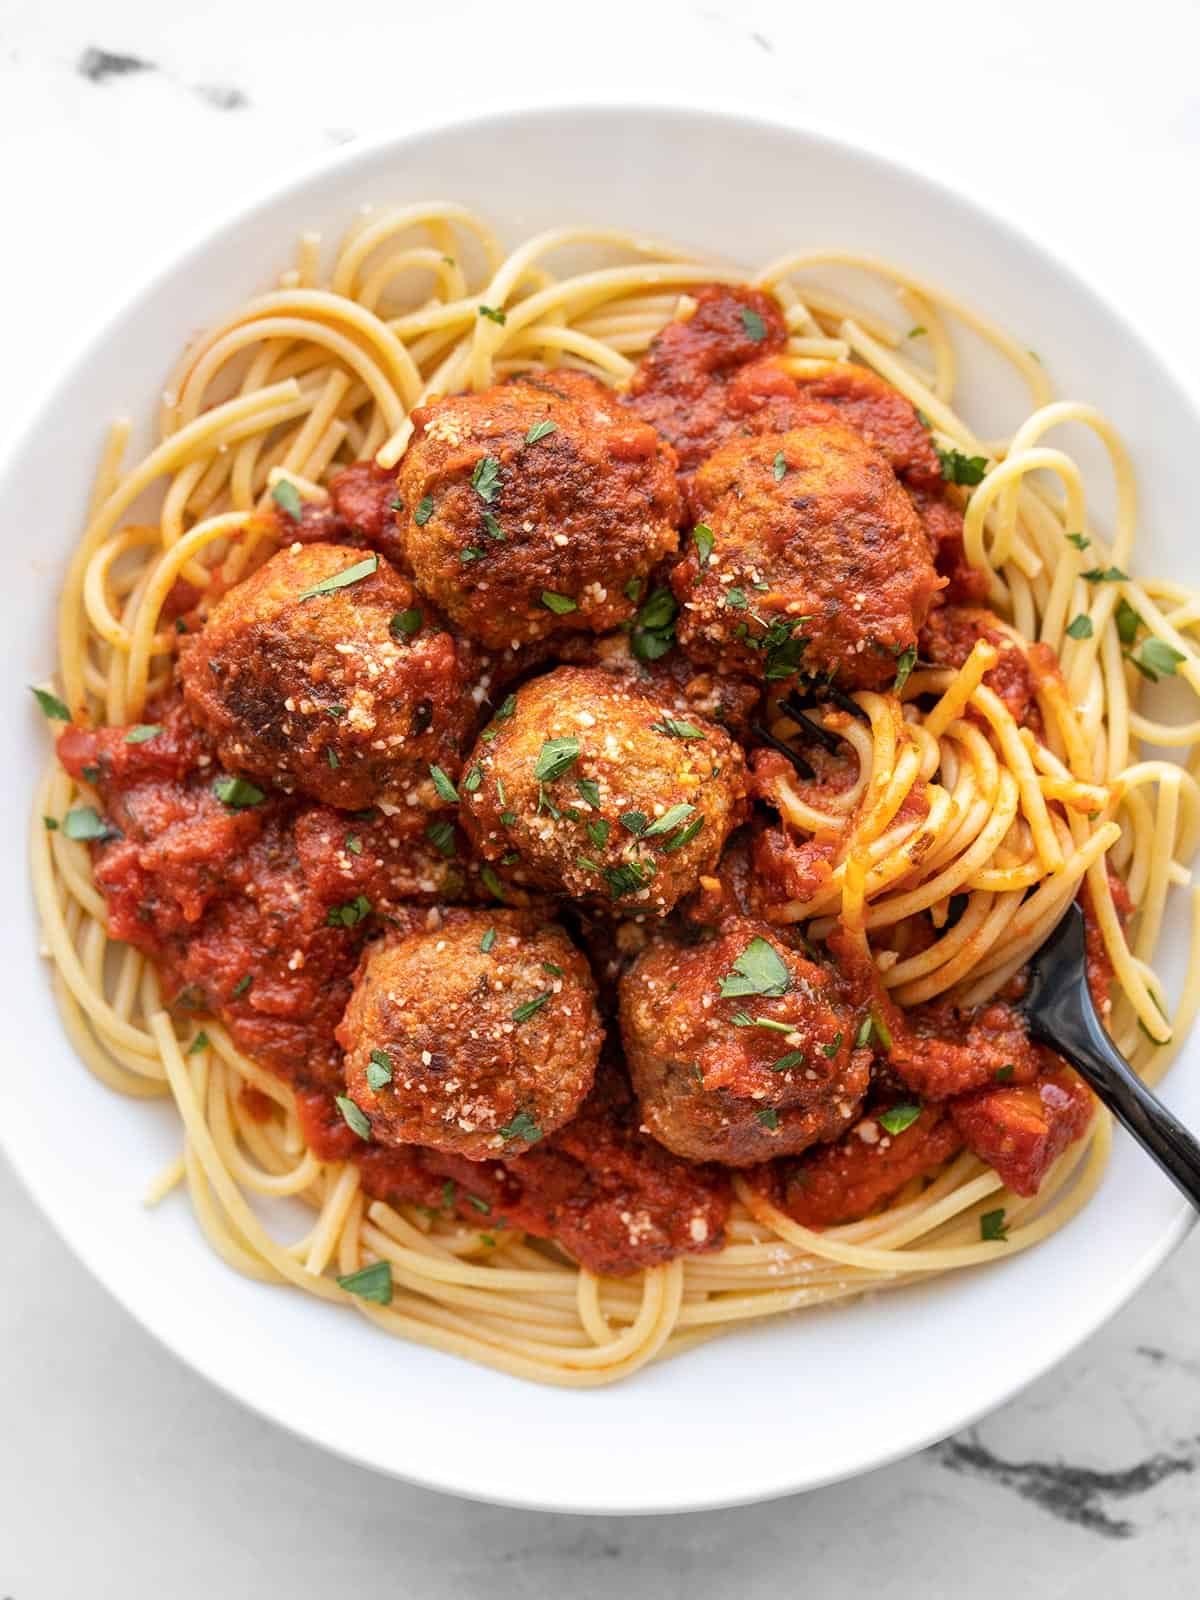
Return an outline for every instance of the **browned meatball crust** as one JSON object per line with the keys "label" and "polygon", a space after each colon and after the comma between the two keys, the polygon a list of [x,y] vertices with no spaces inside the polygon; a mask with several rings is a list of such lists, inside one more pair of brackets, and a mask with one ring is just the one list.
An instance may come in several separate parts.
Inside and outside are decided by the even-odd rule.
{"label": "browned meatball crust", "polygon": [[669,1149],[686,1159],[747,1167],[840,1136],[856,1115],[869,1084],[871,1052],[855,1046],[857,1023],[835,975],[789,949],[768,926],[748,919],[727,921],[713,940],[687,945],[666,937],[653,941],[619,983],[620,1024],[626,1054],[647,1132]]}
{"label": "browned meatball crust", "polygon": [[[221,762],[230,769],[347,809],[438,803],[428,777],[431,763],[457,773],[463,745],[479,719],[476,699],[479,664],[474,645],[456,638],[409,582],[380,557],[317,542],[280,551],[218,602],[201,632],[183,645],[180,670],[185,698],[192,718],[215,739]],[[373,563],[361,576],[315,594],[310,592]]]}
{"label": "browned meatball crust", "polygon": [[563,667],[529,682],[506,701],[469,756],[461,785],[461,820],[479,855],[509,867],[515,880],[631,914],[664,915],[716,862],[727,834],[744,816],[747,779],[742,751],[723,730],[697,716],[679,717],[668,699],[656,696],[605,669]]}
{"label": "browned meatball crust", "polygon": [[463,631],[495,649],[556,634],[607,631],[632,616],[638,584],[677,547],[680,506],[673,449],[648,424],[629,415],[606,387],[580,373],[560,372],[503,384],[480,393],[449,397],[413,411],[415,433],[400,466],[395,536],[406,566],[421,587]]}
{"label": "browned meatball crust", "polygon": [[383,1144],[418,1144],[476,1160],[520,1155],[573,1116],[591,1087],[603,1037],[588,963],[561,928],[518,911],[449,912],[442,926],[405,932],[370,952],[364,960],[337,1036],[345,1052],[346,1091],[370,1122],[370,1137]]}
{"label": "browned meatball crust", "polygon": [[914,645],[940,581],[933,566],[928,540],[911,503],[882,453],[838,421],[827,421],[780,434],[730,440],[699,468],[691,490],[698,520],[705,530],[672,572],[671,582],[681,607],[677,628],[680,643],[692,658],[779,682],[797,671],[810,675],[835,673],[843,685],[880,688],[894,679],[897,657]]}

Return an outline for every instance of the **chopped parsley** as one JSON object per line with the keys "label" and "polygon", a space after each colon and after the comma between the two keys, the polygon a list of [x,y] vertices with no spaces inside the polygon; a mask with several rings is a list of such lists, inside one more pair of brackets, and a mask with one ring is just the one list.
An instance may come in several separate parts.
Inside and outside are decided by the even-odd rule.
{"label": "chopped parsley", "polygon": [[805,1057],[802,1050],[794,1050],[787,1053],[772,1064],[771,1070],[777,1072],[786,1071],[804,1064]]}
{"label": "chopped parsley", "polygon": [[393,638],[405,637],[410,638],[420,630],[423,621],[422,612],[416,608],[410,608],[392,615],[389,625],[389,631]]}
{"label": "chopped parsley", "polygon": [[345,1122],[360,1139],[369,1140],[371,1135],[371,1124],[369,1119],[357,1104],[346,1095],[335,1096],[335,1101]]}
{"label": "chopped parsley", "polygon": [[432,494],[426,494],[419,502],[413,514],[414,522],[419,526],[425,526],[433,515],[434,509],[434,502]]}
{"label": "chopped parsley", "polygon": [[30,686],[40,708],[48,719],[69,722],[71,718],[71,714],[64,702],[51,692],[35,686]]}
{"label": "chopped parsley", "polygon": [[1074,617],[1065,630],[1068,636],[1077,640],[1092,638],[1094,630],[1091,618],[1083,612]]}
{"label": "chopped parsley", "polygon": [[1178,651],[1161,639],[1152,636],[1144,642],[1138,655],[1125,651],[1126,659],[1145,677],[1152,682],[1157,682],[1161,676],[1174,676],[1178,663],[1187,659],[1184,653]]}
{"label": "chopped parsley", "polygon": [[502,900],[506,899],[504,887],[493,868],[488,864],[484,864],[480,870],[480,879],[486,889],[496,898]]}
{"label": "chopped parsley", "polygon": [[473,1195],[468,1195],[467,1198],[471,1206],[477,1211],[483,1214],[487,1215],[491,1213],[491,1206],[487,1201]]}
{"label": "chopped parsley", "polygon": [[916,325],[909,330],[906,336],[909,339],[917,338],[927,334],[927,329],[921,325]]}
{"label": "chopped parsley", "polygon": [[663,835],[676,828],[694,814],[696,808],[692,804],[682,803],[672,807],[661,817],[644,829],[644,837],[649,838]]}
{"label": "chopped parsley", "polygon": [[332,592],[353,584],[375,573],[378,569],[380,557],[373,552],[371,555],[338,573],[315,584],[300,593],[296,598],[301,601]]}
{"label": "chopped parsley", "polygon": [[487,455],[479,460],[472,474],[471,485],[487,505],[494,500],[499,488],[500,464],[497,458]]}
{"label": "chopped parsley", "polygon": [[719,992],[722,999],[751,995],[782,995],[790,988],[790,976],[787,966],[775,948],[762,936],[755,936],[733,963],[733,970],[721,980]]}
{"label": "chopped parsley", "polygon": [[1118,567],[1111,566],[1106,569],[1094,567],[1084,571],[1081,575],[1087,582],[1094,583],[1128,581],[1128,574]]}
{"label": "chopped parsley", "polygon": [[163,725],[151,724],[139,724],[130,729],[124,740],[125,744],[139,745],[155,737],[163,732]]}
{"label": "chopped parsley", "polygon": [[633,625],[630,642],[633,654],[642,662],[652,662],[664,656],[675,644],[675,621],[679,606],[669,589],[661,588],[653,591],[638,612]]}
{"label": "chopped parsley", "polygon": [[480,767],[476,762],[468,771],[463,780],[462,787],[469,793],[474,793],[480,788],[484,776]]}
{"label": "chopped parsley", "polygon": [[689,721],[664,716],[661,722],[651,723],[651,730],[669,737],[685,741],[705,739],[705,733]]}
{"label": "chopped parsley", "polygon": [[118,837],[118,833],[105,820],[101,818],[94,808],[89,806],[72,809],[67,813],[62,825],[62,830],[67,837],[75,840],[93,842],[102,842]]}
{"label": "chopped parsley", "polygon": [[366,1079],[369,1086],[373,1091],[377,1091],[393,1080],[393,1064],[390,1056],[386,1051],[377,1048],[371,1050],[369,1062],[366,1068]]}
{"label": "chopped parsley", "polygon": [[339,769],[340,764],[340,760],[336,752],[332,746],[326,747],[326,755],[328,766],[333,770]]}
{"label": "chopped parsley", "polygon": [[543,590],[540,597],[542,605],[555,614],[561,615],[576,611],[578,608],[577,603],[574,599],[552,591]]}
{"label": "chopped parsley", "polygon": [[429,771],[437,795],[444,801],[451,804],[457,804],[460,798],[456,787],[442,767],[436,764],[430,766]]}
{"label": "chopped parsley", "polygon": [[393,1287],[391,1266],[388,1261],[382,1260],[359,1269],[351,1274],[337,1277],[338,1286],[359,1298],[387,1306],[392,1301]]}
{"label": "chopped parsley", "polygon": [[762,342],[767,337],[767,329],[763,318],[758,312],[748,307],[742,307],[739,314],[746,334],[754,343]]}
{"label": "chopped parsley", "polygon": [[518,1112],[508,1124],[500,1128],[499,1132],[505,1141],[520,1140],[530,1143],[536,1142],[542,1138],[542,1132],[539,1126],[527,1112]]}
{"label": "chopped parsley", "polygon": [[231,809],[244,809],[260,804],[265,798],[264,792],[255,785],[239,777],[226,777],[215,780],[212,786],[212,791],[218,800]]}
{"label": "chopped parsley", "polygon": [[761,1017],[753,1017],[743,1011],[739,1011],[730,1019],[732,1024],[739,1027],[755,1027],[785,1033],[793,1032],[794,1023],[778,1021],[774,1019]]}
{"label": "chopped parsley", "polygon": [[489,953],[494,946],[497,938],[497,933],[494,926],[488,928],[482,936],[479,946],[481,953]]}
{"label": "chopped parsley", "polygon": [[921,1114],[921,1105],[913,1103],[904,1103],[890,1107],[878,1116],[878,1121],[889,1134],[898,1135],[913,1124]]}
{"label": "chopped parsley", "polygon": [[185,1054],[190,1057],[209,1047],[210,1041],[206,1032],[202,1030],[195,1035]]}
{"label": "chopped parsley", "polygon": [[648,820],[645,813],[635,810],[620,814],[619,821],[622,827],[636,836],[640,836],[645,832]]}
{"label": "chopped parsley", "polygon": [[980,1215],[980,1235],[982,1241],[1003,1241],[1007,1239],[1008,1233],[1005,1221],[1005,1210],[1001,1208]]}
{"label": "chopped parsley", "polygon": [[598,784],[595,780],[587,778],[579,778],[576,784],[576,788],[583,799],[594,808],[599,809],[602,803]]}
{"label": "chopped parsley", "polygon": [[787,462],[783,452],[781,450],[776,453],[773,463],[773,475],[776,482],[781,482],[787,472],[788,468]]}
{"label": "chopped parsley", "polygon": [[465,564],[469,564],[482,558],[485,552],[481,546],[470,545],[462,550],[459,557],[461,563]]}
{"label": "chopped parsley", "polygon": [[705,819],[702,815],[698,815],[662,846],[664,852],[672,852],[682,848],[696,838],[704,826]]}
{"label": "chopped parsley", "polygon": [[608,820],[600,818],[586,823],[585,828],[589,837],[596,846],[603,849],[607,844],[611,829],[611,825]]}
{"label": "chopped parsley", "polygon": [[554,421],[544,420],[532,426],[526,435],[524,442],[528,445],[533,445],[557,430],[557,425]]}
{"label": "chopped parsley", "polygon": [[1068,541],[1081,551],[1089,547],[1091,542],[1089,538],[1083,534],[1078,532],[1072,532],[1065,535]]}
{"label": "chopped parsley", "polygon": [[897,671],[893,686],[893,692],[899,695],[907,682],[916,663],[917,657],[916,645],[910,645],[897,657]]}
{"label": "chopped parsley", "polygon": [[365,896],[360,894],[351,901],[332,908],[327,912],[326,925],[332,927],[354,928],[370,914],[372,909],[370,901]]}
{"label": "chopped parsley", "polygon": [[1007,1082],[1013,1079],[1015,1068],[1013,1063],[1008,1063],[996,1069],[993,1075],[996,1082]]}
{"label": "chopped parsley", "polygon": [[1124,646],[1132,645],[1143,620],[1125,598],[1121,597],[1118,601],[1115,613],[1115,621],[1119,639]]}
{"label": "chopped parsley", "polygon": [[979,484],[985,476],[988,465],[987,458],[982,456],[969,457],[955,449],[944,451],[936,447],[943,479],[957,485],[971,487]]}
{"label": "chopped parsley", "polygon": [[654,866],[651,862],[641,863],[629,860],[616,867],[607,867],[602,869],[603,875],[608,885],[613,899],[619,899],[639,891],[644,888],[654,875]]}
{"label": "chopped parsley", "polygon": [[448,859],[453,858],[456,854],[455,830],[452,824],[445,819],[435,819],[429,823],[425,829],[425,836],[439,853]]}
{"label": "chopped parsley", "polygon": [[572,736],[564,736],[544,741],[534,768],[534,777],[540,782],[554,782],[568,771],[578,759],[581,747],[578,739]]}
{"label": "chopped parsley", "polygon": [[478,315],[500,325],[504,325],[507,320],[506,311],[481,304],[478,309]]}
{"label": "chopped parsley", "polygon": [[831,1059],[836,1056],[843,1042],[843,1033],[839,1030],[834,1036],[830,1044],[821,1047],[823,1053],[827,1058]]}
{"label": "chopped parsley", "polygon": [[296,485],[288,479],[280,479],[271,490],[271,497],[280,508],[295,522],[300,522],[302,514],[302,500]]}
{"label": "chopped parsley", "polygon": [[722,597],[722,602],[727,608],[743,610],[747,608],[748,603],[745,589],[739,586],[732,586],[725,591]]}
{"label": "chopped parsley", "polygon": [[484,526],[487,533],[493,540],[504,542],[507,536],[496,518],[492,513],[488,512],[483,515]]}
{"label": "chopped parsley", "polygon": [[769,1131],[775,1131],[779,1124],[778,1113],[772,1108],[761,1108],[755,1111],[756,1120]]}
{"label": "chopped parsley", "polygon": [[710,527],[704,523],[699,523],[692,529],[692,538],[697,551],[698,565],[702,569],[707,565],[714,545],[714,536]]}
{"label": "chopped parsley", "polygon": [[43,820],[47,831],[57,831],[59,827],[58,820],[52,816],[44,815]]}
{"label": "chopped parsley", "polygon": [[248,992],[251,987],[253,980],[252,974],[247,973],[240,979],[231,992],[231,998],[237,998]]}

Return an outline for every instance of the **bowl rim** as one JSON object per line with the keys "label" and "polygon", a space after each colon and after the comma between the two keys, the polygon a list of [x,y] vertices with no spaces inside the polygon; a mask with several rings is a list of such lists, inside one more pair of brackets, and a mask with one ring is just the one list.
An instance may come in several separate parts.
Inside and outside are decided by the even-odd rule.
{"label": "bowl rim", "polygon": [[[1085,278],[1072,262],[1005,216],[912,162],[898,160],[846,131],[826,132],[793,115],[786,104],[772,104],[767,112],[751,110],[733,94],[701,107],[684,97],[655,99],[582,96],[570,102],[532,101],[498,94],[469,116],[446,115],[343,144],[324,154],[290,163],[280,178],[262,181],[233,207],[210,210],[190,228],[182,241],[162,250],[125,291],[109,295],[71,351],[36,384],[31,382],[26,421],[0,454],[0,486],[19,466],[38,432],[44,413],[87,371],[117,323],[214,245],[231,242],[262,208],[292,198],[300,200],[309,186],[444,135],[485,135],[489,127],[518,120],[553,125],[574,118],[682,119],[792,138],[869,167],[929,192],[937,203],[966,214],[1043,260],[1069,290],[1094,308],[1146,354],[1168,382],[1167,404],[1187,415],[1200,435],[1200,407],[1170,354]],[[495,1490],[477,1473],[464,1472],[458,1481],[362,1455],[305,1425],[239,1383],[236,1371],[180,1349],[156,1312],[152,1295],[138,1303],[116,1286],[102,1264],[85,1256],[73,1232],[71,1208],[41,1186],[34,1162],[28,1162],[0,1119],[0,1147],[28,1196],[90,1276],[169,1353],[255,1415],[352,1464],[422,1487],[480,1503],[574,1515],[659,1515],[708,1511],[758,1503],[827,1486],[892,1464],[957,1431],[1003,1405],[1055,1366],[1117,1313],[1188,1235],[1198,1216],[1180,1196],[1158,1239],[1094,1297],[1086,1328],[1073,1325],[1042,1345],[1028,1370],[924,1431],[918,1430],[860,1464],[825,1473],[766,1474],[762,1481],[748,1483],[747,1462],[740,1465],[738,1491],[627,1503],[600,1504],[564,1497],[553,1503]]]}

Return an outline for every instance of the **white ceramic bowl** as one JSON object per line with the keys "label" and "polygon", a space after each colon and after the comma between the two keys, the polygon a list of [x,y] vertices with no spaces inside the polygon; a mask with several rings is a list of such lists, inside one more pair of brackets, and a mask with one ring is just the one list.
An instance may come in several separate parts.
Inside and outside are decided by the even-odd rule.
{"label": "white ceramic bowl", "polygon": [[[838,143],[754,120],[675,110],[617,108],[520,112],[346,150],[211,230],[138,291],[80,352],[0,471],[12,555],[0,601],[0,652],[9,705],[1,727],[4,919],[0,998],[6,1065],[0,1076],[0,1135],[20,1175],[82,1261],[151,1332],[200,1372],[262,1414],[329,1449],[390,1474],[482,1499],[567,1511],[650,1512],[725,1506],[819,1485],[882,1464],[962,1426],[1058,1362],[1130,1296],[1186,1233],[1191,1214],[1164,1179],[1122,1135],[1103,1187],[1087,1210],[1047,1243],[1009,1262],[848,1307],[794,1317],[722,1340],[611,1389],[584,1393],[544,1389],[388,1339],[345,1310],[241,1279],[209,1252],[180,1196],[153,1213],[140,1204],[146,1182],[179,1148],[174,1112],[112,1096],[76,1061],[53,1008],[46,965],[38,958],[24,844],[31,780],[47,756],[46,731],[24,687],[53,667],[53,609],[108,419],[126,410],[147,422],[169,366],[187,337],[272,280],[302,227],[337,234],[361,204],[435,197],[458,199],[482,211],[510,241],[553,223],[596,221],[671,237],[751,265],[800,245],[844,245],[893,257],[941,281],[1008,324],[1040,352],[1062,393],[1099,403],[1126,434],[1140,475],[1146,529],[1137,564],[1200,583],[1200,547],[1181,533],[1192,526],[1200,418],[1130,327],[1032,242],[929,181]],[[1194,1045],[1176,1063],[1163,1097],[1183,1119],[1200,1125],[1200,1077]]]}

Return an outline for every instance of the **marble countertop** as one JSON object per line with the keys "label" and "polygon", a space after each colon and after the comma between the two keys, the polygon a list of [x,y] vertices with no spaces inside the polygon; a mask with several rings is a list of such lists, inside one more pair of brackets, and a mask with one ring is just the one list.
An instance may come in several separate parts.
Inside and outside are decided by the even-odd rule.
{"label": "marble countertop", "polygon": [[[8,315],[0,422],[10,429],[60,353],[174,240],[294,164],[350,138],[507,102],[664,97],[746,105],[859,139],[968,189],[1069,259],[1136,320],[1200,397],[1200,321],[1194,316],[1195,198],[1200,151],[1199,10],[1191,0],[1142,0],[1135,29],[1105,26],[1091,3],[1012,0],[1002,9],[928,0],[917,10],[866,0],[840,9],[769,0],[508,8],[457,0],[419,9],[401,0],[337,8],[307,0],[211,0],[186,8],[129,0],[43,6],[0,0],[0,161],[10,225],[0,275]],[[1134,1302],[1071,1359],[974,1430],[855,1482],[757,1508],[673,1519],[560,1518],[470,1505],[375,1477],[322,1454],[246,1414],[159,1349],[77,1266],[0,1164],[0,1229],[7,1280],[0,1304],[5,1447],[0,1455],[0,1598],[191,1596],[475,1596],[773,1596],[815,1586],[826,1600],[951,1595],[1126,1600],[1183,1589],[1199,1557],[1200,1236],[1193,1236]]]}

